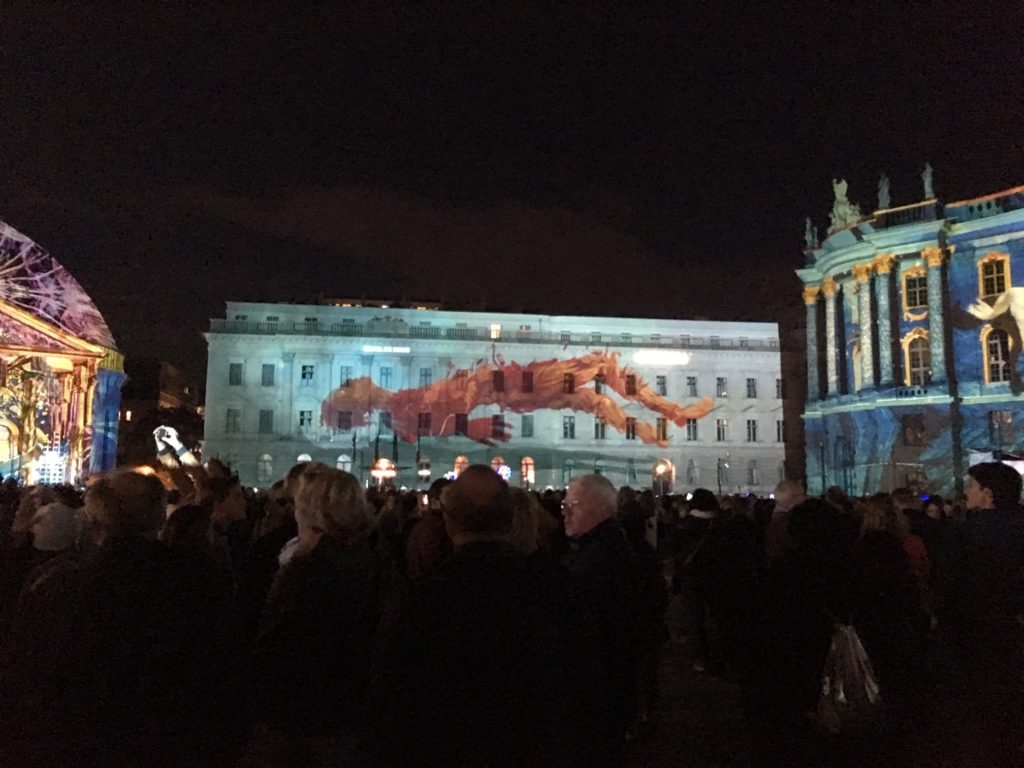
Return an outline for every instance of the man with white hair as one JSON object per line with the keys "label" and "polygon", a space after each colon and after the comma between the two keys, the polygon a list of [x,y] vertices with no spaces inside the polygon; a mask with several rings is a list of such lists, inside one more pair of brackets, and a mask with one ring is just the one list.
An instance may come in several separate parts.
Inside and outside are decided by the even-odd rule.
{"label": "man with white hair", "polygon": [[570,540],[568,567],[575,590],[589,610],[596,626],[602,675],[601,735],[608,740],[603,750],[608,765],[622,764],[627,727],[630,723],[637,681],[636,664],[639,649],[638,578],[637,560],[624,531],[614,518],[617,507],[617,492],[605,476],[591,474],[578,477],[569,484],[563,505],[565,531]]}

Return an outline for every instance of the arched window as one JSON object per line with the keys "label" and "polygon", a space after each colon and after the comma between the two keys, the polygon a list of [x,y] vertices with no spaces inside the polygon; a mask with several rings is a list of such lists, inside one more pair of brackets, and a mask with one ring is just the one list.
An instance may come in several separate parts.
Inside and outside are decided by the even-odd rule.
{"label": "arched window", "polygon": [[351,473],[352,469],[352,458],[347,454],[340,454],[336,460],[336,468],[339,470]]}
{"label": "arched window", "polygon": [[575,468],[575,461],[572,459],[566,459],[563,465],[563,486],[567,487],[572,480]]}
{"label": "arched window", "polygon": [[497,456],[490,460],[490,465],[493,470],[497,471],[497,469],[505,463],[504,457]]}
{"label": "arched window", "polygon": [[271,455],[267,454],[262,454],[257,461],[256,474],[258,483],[266,483],[270,481],[273,473],[273,460]]}
{"label": "arched window", "polygon": [[311,462],[312,458],[310,454],[304,453],[298,456],[296,460],[297,463]]}
{"label": "arched window", "polygon": [[985,363],[985,377],[986,383],[993,383],[1009,381],[1010,377],[1009,355],[1010,351],[1010,342],[1008,333],[1004,330],[990,328],[983,336],[983,351]]}
{"label": "arched window", "polygon": [[905,383],[909,386],[925,386],[930,382],[931,374],[930,344],[927,331],[917,328],[905,337],[903,342],[905,370]]}
{"label": "arched window", "polygon": [[529,488],[533,486],[535,482],[535,463],[533,459],[527,456],[522,459],[521,464],[521,471],[522,481],[525,487]]}
{"label": "arched window", "polygon": [[469,465],[469,461],[467,457],[463,455],[460,455],[455,458],[453,470],[457,478]]}

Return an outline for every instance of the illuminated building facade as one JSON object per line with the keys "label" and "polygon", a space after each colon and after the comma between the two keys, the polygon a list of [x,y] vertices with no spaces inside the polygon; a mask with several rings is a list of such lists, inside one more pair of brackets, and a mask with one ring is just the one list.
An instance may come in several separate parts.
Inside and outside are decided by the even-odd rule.
{"label": "illuminated building facade", "polygon": [[112,468],[115,464],[120,390],[124,380],[123,360],[101,315],[77,281],[48,252],[19,232],[0,221],[0,474],[19,477],[28,482],[77,482],[92,473]]}
{"label": "illuminated building facade", "polygon": [[930,192],[930,169],[925,169],[925,201],[880,211],[833,229],[820,247],[809,237],[806,268],[800,270],[807,321],[807,398],[805,410],[807,480],[812,492],[837,484],[853,495],[905,487],[946,494],[956,491],[972,458],[1022,448],[1020,424],[1024,421],[1024,385],[1020,372],[1024,303],[1024,286],[1024,186],[974,199],[942,204]]}
{"label": "illuminated building facade", "polygon": [[341,467],[368,481],[376,458],[395,463],[398,484],[414,487],[476,462],[495,466],[515,484],[534,487],[563,486],[575,474],[602,472],[617,485],[682,490],[701,485],[726,491],[770,489],[782,476],[784,455],[778,330],[774,324],[551,316],[445,311],[432,304],[401,308],[339,301],[315,305],[228,303],[226,318],[210,321],[204,455],[229,460],[246,484],[265,486],[280,478],[301,456]]}

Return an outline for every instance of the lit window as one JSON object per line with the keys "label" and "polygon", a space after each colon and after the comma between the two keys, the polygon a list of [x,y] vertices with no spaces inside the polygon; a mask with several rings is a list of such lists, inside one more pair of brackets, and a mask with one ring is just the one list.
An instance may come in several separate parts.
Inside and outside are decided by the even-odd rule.
{"label": "lit window", "polygon": [[981,298],[995,298],[1005,292],[1007,287],[1007,277],[1009,269],[1009,255],[1004,253],[990,253],[979,262],[979,291]]}
{"label": "lit window", "polygon": [[905,301],[908,309],[926,309],[928,305],[927,284],[927,278],[925,274],[916,274],[908,273],[905,278],[904,285]]}
{"label": "lit window", "polygon": [[758,436],[757,437],[758,423],[756,419],[748,419],[746,422],[746,432],[747,442],[757,442]]}
{"label": "lit window", "polygon": [[695,419],[687,419],[686,426],[686,440],[690,442],[697,441],[698,439],[698,421]]}
{"label": "lit window", "polygon": [[628,440],[636,440],[636,435],[637,419],[634,417],[626,417],[625,434],[625,438]]}
{"label": "lit window", "polygon": [[723,442],[728,440],[728,420],[719,418],[721,419],[716,419],[716,433],[717,441]]}
{"label": "lit window", "polygon": [[501,334],[502,326],[499,324],[490,324],[490,338],[493,340],[497,340],[501,338]]}
{"label": "lit window", "polygon": [[987,383],[1005,382],[1010,380],[1009,352],[1009,337],[1007,332],[1001,329],[991,329],[984,338],[984,346],[986,365],[986,379]]}
{"label": "lit window", "polygon": [[906,345],[906,356],[907,372],[906,383],[910,386],[925,386],[929,383],[931,374],[930,368],[931,364],[929,339],[924,335],[917,335],[909,340]]}
{"label": "lit window", "polygon": [[575,416],[563,416],[563,439],[575,439]]}
{"label": "lit window", "polygon": [[662,417],[658,417],[656,420],[656,439],[659,441],[668,441],[668,423],[666,418]]}
{"label": "lit window", "polygon": [[523,483],[528,487],[535,483],[535,461],[530,457],[524,457],[521,462],[521,474]]}
{"label": "lit window", "polygon": [[340,454],[336,460],[336,469],[346,472],[351,472],[352,468],[352,458],[347,454]]}
{"label": "lit window", "polygon": [[125,421],[127,422],[131,422],[132,418],[132,412],[130,409],[125,411]]}

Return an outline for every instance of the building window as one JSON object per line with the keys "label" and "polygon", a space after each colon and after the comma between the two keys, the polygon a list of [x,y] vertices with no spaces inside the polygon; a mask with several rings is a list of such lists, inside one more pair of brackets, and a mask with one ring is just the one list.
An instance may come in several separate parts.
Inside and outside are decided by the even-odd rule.
{"label": "building window", "polygon": [[927,282],[927,277],[923,267],[916,267],[904,273],[904,296],[905,306],[908,311],[926,309],[928,305]]}
{"label": "building window", "polygon": [[625,425],[625,438],[628,440],[636,440],[636,435],[637,419],[634,417],[627,417]]}
{"label": "building window", "polygon": [[502,325],[498,324],[490,324],[490,339],[497,340],[501,338]]}
{"label": "building window", "polygon": [[784,442],[784,420],[776,420],[776,442]]}
{"label": "building window", "polygon": [[978,264],[979,286],[979,295],[981,299],[996,298],[1005,292],[1007,288],[1009,269],[1009,254],[1003,253],[990,253],[980,260]]}
{"label": "building window", "polygon": [[236,434],[240,432],[241,410],[236,408],[228,408],[226,411],[225,432],[229,434]]}
{"label": "building window", "polygon": [[271,455],[267,454],[263,454],[258,459],[256,468],[257,482],[264,483],[269,482],[273,473],[273,460]]}
{"label": "building window", "polygon": [[746,419],[746,434],[747,442],[757,442],[758,437],[757,433],[758,423],[756,419]]}
{"label": "building window", "polygon": [[716,439],[720,442],[728,441],[728,420],[720,418],[716,420]]}
{"label": "building window", "polygon": [[575,439],[575,416],[563,416],[563,439]]}
{"label": "building window", "polygon": [[903,445],[908,446],[924,447],[927,444],[924,417],[923,413],[908,413],[901,416],[901,424],[903,436]]}
{"label": "building window", "polygon": [[494,414],[491,418],[491,437],[497,439],[505,438],[505,422],[503,414]]}
{"label": "building window", "polygon": [[693,442],[698,440],[698,421],[695,419],[687,419],[686,424],[686,440],[689,442]]}
{"label": "building window", "polygon": [[390,390],[392,385],[392,368],[389,366],[382,366],[379,370],[379,385],[384,389]]}
{"label": "building window", "polygon": [[627,396],[635,396],[637,393],[637,378],[635,374],[627,374],[625,377],[625,390]]}
{"label": "building window", "polygon": [[752,459],[748,461],[747,476],[748,486],[755,486],[759,485],[759,474],[756,460]]}
{"label": "building window", "polygon": [[989,411],[989,433],[990,447],[996,450],[1000,450],[1006,447],[1012,446],[1014,442],[1013,425],[1013,412],[1010,410]]}
{"label": "building window", "polygon": [[658,417],[656,420],[656,439],[659,441],[668,441],[668,423],[666,418],[662,417]]}
{"label": "building window", "polygon": [[524,457],[521,462],[521,476],[523,484],[528,487],[533,485],[535,482],[535,461],[530,457]]}
{"label": "building window", "polygon": [[463,391],[467,388],[468,380],[468,369],[456,369],[454,376],[456,384],[456,388]]}
{"label": "building window", "polygon": [[694,459],[690,459],[687,461],[686,476],[686,480],[687,484],[692,486],[697,484],[699,482],[698,469]]}
{"label": "building window", "polygon": [[727,397],[727,379],[724,377],[716,377],[716,397]]}
{"label": "building window", "polygon": [[352,470],[352,458],[347,454],[340,454],[336,460],[336,469],[350,473]]}
{"label": "building window", "polygon": [[273,387],[275,384],[275,376],[276,366],[273,364],[264,363],[262,366],[261,377],[261,385],[265,387]]}
{"label": "building window", "polygon": [[575,393],[575,375],[571,373],[565,373],[563,376],[563,380],[562,389],[563,393]]}
{"label": "building window", "polygon": [[230,386],[241,386],[243,382],[243,363],[229,363],[229,380],[228,382]]}
{"label": "building window", "polygon": [[378,414],[378,422],[380,431],[390,432],[392,429],[392,413],[387,410],[381,410]]}
{"label": "building window", "polygon": [[566,459],[563,465],[563,486],[568,486],[572,480],[574,474],[575,464],[574,459]]}
{"label": "building window", "polygon": [[534,418],[532,414],[526,414],[521,417],[521,428],[520,433],[523,438],[532,438],[534,435]]}
{"label": "building window", "polygon": [[931,374],[930,345],[927,332],[918,330],[907,337],[905,341],[906,384],[910,386],[925,386],[929,383]]}
{"label": "building window", "polygon": [[746,398],[757,398],[757,378],[746,378]]}
{"label": "building window", "polygon": [[464,436],[468,434],[468,414],[464,413],[455,413],[454,431],[455,435]]}
{"label": "building window", "polygon": [[312,410],[299,410],[299,424],[300,430],[305,431],[312,427]]}
{"label": "building window", "polygon": [[656,382],[656,391],[658,395],[663,396],[667,396],[667,376],[663,375],[657,375],[655,380]]}
{"label": "building window", "polygon": [[260,434],[272,434],[274,431],[274,411],[270,409],[261,409],[259,412],[259,426],[258,430]]}
{"label": "building window", "polygon": [[531,393],[534,391],[533,380],[533,371],[523,371],[522,376],[522,383],[521,388],[523,393]]}
{"label": "building window", "polygon": [[431,424],[432,420],[430,412],[419,412],[417,423],[418,436],[429,436],[431,432]]}
{"label": "building window", "polygon": [[337,414],[337,429],[343,431],[350,431],[353,426],[353,411],[339,411]]}
{"label": "building window", "polygon": [[341,387],[347,387],[351,385],[353,376],[353,368],[350,366],[340,366],[339,371],[339,381]]}
{"label": "building window", "polygon": [[594,440],[603,440],[606,436],[606,421],[600,417],[595,417],[594,426]]}
{"label": "building window", "polygon": [[432,384],[432,368],[419,368],[419,388],[429,388]]}
{"label": "building window", "polygon": [[605,383],[605,377],[603,373],[599,373],[595,376],[594,383],[594,388],[595,394],[602,394],[604,389]]}
{"label": "building window", "polygon": [[687,376],[686,380],[688,393],[688,396],[693,397],[698,397],[698,381],[696,376]]}
{"label": "building window", "polygon": [[492,372],[492,387],[494,392],[504,392],[505,386],[504,372],[500,370],[496,370]]}
{"label": "building window", "polygon": [[301,365],[301,386],[312,386],[314,378],[314,365]]}
{"label": "building window", "polygon": [[784,399],[785,395],[784,391],[783,378],[776,378],[776,399]]}
{"label": "building window", "polygon": [[1009,381],[1010,377],[1009,355],[1010,349],[1009,334],[1004,330],[989,327],[988,331],[983,336],[983,349],[985,364],[986,383],[995,383]]}

